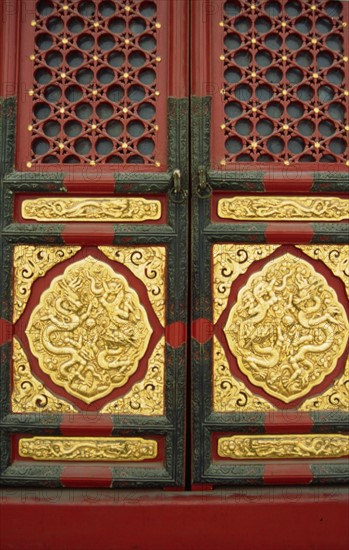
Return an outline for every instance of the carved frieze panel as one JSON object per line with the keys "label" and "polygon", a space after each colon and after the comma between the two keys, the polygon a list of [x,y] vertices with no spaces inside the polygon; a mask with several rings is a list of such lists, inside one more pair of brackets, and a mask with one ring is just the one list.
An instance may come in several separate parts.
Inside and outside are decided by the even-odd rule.
{"label": "carved frieze panel", "polygon": [[[20,295],[24,286],[26,301],[21,301],[23,316],[17,321],[13,343],[12,392],[12,412],[61,412],[78,411],[81,406],[96,403],[103,413],[153,416],[164,414],[165,344],[163,329],[159,321],[165,320],[166,270],[166,247],[106,247],[82,249],[78,247],[39,247],[22,245],[14,248],[15,296]],[[34,262],[35,257],[49,259],[44,268]],[[117,396],[112,392],[118,390]],[[29,273],[29,283],[26,278]]]}
{"label": "carved frieze panel", "polygon": [[[348,399],[348,389],[346,384],[345,355],[348,346],[349,324],[346,309],[348,304],[345,290],[348,286],[346,273],[348,247],[344,245],[307,246],[280,248],[259,245],[229,245],[213,246],[214,274],[213,289],[216,319],[213,357],[214,387],[213,394],[214,410],[222,412],[272,410],[273,406],[281,409],[284,403],[305,410],[317,410],[322,405],[345,410]],[[236,258],[252,259],[243,271],[236,269]],[[225,293],[224,308],[219,298],[222,289]],[[256,257],[255,252],[259,249],[265,251]],[[307,256],[317,260],[309,263]],[[301,249],[306,255],[297,252],[297,248]],[[227,280],[222,284],[223,276]]]}
{"label": "carved frieze panel", "polygon": [[222,437],[218,439],[218,455],[223,458],[229,458],[234,460],[273,459],[302,459],[307,458],[314,459],[347,457],[349,454],[349,437],[346,435],[332,434],[298,434],[294,435],[275,435],[241,436]]}
{"label": "carved frieze panel", "polygon": [[158,448],[157,441],[138,437],[129,437],[125,438],[117,437],[112,438],[96,437],[92,438],[86,437],[38,437],[19,439],[19,455],[24,458],[42,461],[141,461],[157,458]]}

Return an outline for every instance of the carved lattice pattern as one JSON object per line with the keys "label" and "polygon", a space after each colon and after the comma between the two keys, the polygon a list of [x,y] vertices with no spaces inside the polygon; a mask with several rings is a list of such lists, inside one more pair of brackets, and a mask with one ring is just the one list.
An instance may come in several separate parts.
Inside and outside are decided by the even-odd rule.
{"label": "carved lattice pattern", "polygon": [[32,158],[28,165],[42,163],[95,164],[100,163],[123,164],[157,164],[154,154],[156,133],[158,128],[156,122],[156,100],[159,93],[156,86],[158,65],[161,60],[157,53],[157,34],[161,25],[157,20],[157,7],[155,2],[130,0],[126,2],[102,1],[70,1],[65,3],[51,0],[41,0],[36,3],[35,19],[31,23],[35,28],[35,52],[32,56],[34,77],[34,87],[29,93],[33,98],[33,118],[29,129],[32,133]]}
{"label": "carved lattice pattern", "polygon": [[224,54],[220,57],[224,64],[224,84],[225,120],[222,128],[225,134],[225,159],[221,162],[267,162],[280,161],[287,165],[293,162],[332,162],[349,164],[347,148],[347,135],[349,128],[346,118],[349,91],[344,89],[345,77],[345,68],[348,58],[343,49],[347,23],[343,19],[343,3],[338,1],[309,1],[291,0],[287,1],[265,0],[245,1],[229,0],[224,5],[224,18],[220,24],[224,27]]}

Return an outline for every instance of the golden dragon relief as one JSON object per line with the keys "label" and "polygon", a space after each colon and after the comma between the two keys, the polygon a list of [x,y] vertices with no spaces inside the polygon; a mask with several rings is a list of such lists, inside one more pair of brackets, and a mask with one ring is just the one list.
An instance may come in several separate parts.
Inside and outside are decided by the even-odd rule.
{"label": "golden dragon relief", "polygon": [[349,436],[344,435],[322,434],[311,435],[307,434],[298,434],[296,435],[251,435],[253,436],[240,435],[228,437],[222,437],[218,439],[218,455],[223,458],[229,458],[234,460],[263,459],[303,459],[308,458],[312,459],[335,458],[345,457],[349,455]]}
{"label": "golden dragon relief", "polygon": [[268,221],[266,220],[314,221],[318,220],[323,221],[340,220],[349,219],[349,200],[336,197],[318,197],[286,196],[250,197],[244,196],[221,199],[218,202],[218,216],[224,219]]}
{"label": "golden dragon relief", "polygon": [[217,244],[213,246],[213,295],[214,299],[213,312],[213,322],[216,323],[227,304],[232,284],[240,275],[245,273],[252,263],[267,257],[273,253],[280,245],[247,245],[225,244]]}
{"label": "golden dragon relief", "polygon": [[14,246],[14,298],[13,321],[15,323],[23,313],[30,296],[32,285],[39,277],[43,277],[52,267],[74,256],[81,248],[80,246],[70,247],[43,247],[23,245]]}
{"label": "golden dragon relief", "polygon": [[13,388],[11,400],[12,406],[12,411],[16,413],[41,412],[73,412],[77,410],[69,403],[57,397],[44,387],[42,383],[33,376],[28,359],[19,341],[15,337],[13,340]]}
{"label": "golden dragon relief", "polygon": [[53,437],[39,436],[31,438],[23,438],[19,440],[19,455],[22,457],[42,461],[140,461],[152,459],[156,458],[158,449],[156,440],[146,439],[138,437],[96,437],[92,438],[86,437]]}
{"label": "golden dragon relief", "polygon": [[140,304],[138,296],[123,276],[117,273],[107,264],[89,256],[68,266],[63,274],[53,279],[49,288],[41,296],[39,304],[32,312],[26,331],[32,353],[37,357],[41,369],[58,385],[62,387],[70,394],[77,397],[86,403],[90,403],[109,394],[113,389],[125,385],[131,375],[136,372],[140,360],[146,352],[152,331],[144,307]]}
{"label": "golden dragon relief", "polygon": [[253,394],[241,381],[236,379],[231,373],[223,348],[215,336],[214,338],[214,361],[213,359],[214,377],[213,406],[215,412],[238,412],[236,411],[250,412],[254,411],[265,412],[276,410],[273,406],[264,399]]}
{"label": "golden dragon relief", "polygon": [[150,200],[139,197],[116,197],[110,198],[106,197],[90,198],[68,198],[64,197],[58,198],[40,198],[24,200],[22,204],[21,212],[24,219],[31,219],[39,221],[45,221],[58,222],[62,221],[83,222],[140,222],[148,220],[158,220],[161,216],[161,202],[158,200]]}
{"label": "golden dragon relief", "polygon": [[287,403],[305,395],[315,386],[321,383],[328,374],[335,368],[337,360],[343,353],[347,343],[349,331],[349,324],[344,308],[339,302],[336,294],[321,274],[317,273],[309,263],[288,253],[269,263],[260,271],[251,275],[247,283],[240,291],[236,302],[231,310],[224,330],[231,351],[236,357],[241,370],[253,384],[262,388],[269,394]]}
{"label": "golden dragon relief", "polygon": [[162,326],[165,326],[165,294],[166,288],[165,284],[166,268],[166,248],[159,246],[137,247],[139,248],[128,247],[100,246],[99,249],[108,259],[121,263],[131,270],[144,284],[146,288],[150,302]]}

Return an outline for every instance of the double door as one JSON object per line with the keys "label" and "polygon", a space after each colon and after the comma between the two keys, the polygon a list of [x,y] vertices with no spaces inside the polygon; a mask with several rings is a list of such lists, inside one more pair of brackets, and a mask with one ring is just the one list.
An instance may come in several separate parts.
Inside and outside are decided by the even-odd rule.
{"label": "double door", "polygon": [[200,0],[86,1],[28,0],[2,4],[5,27],[1,73],[1,371],[1,480],[4,485],[43,485],[48,486],[201,488],[221,485],[338,482],[347,481],[348,355],[348,120],[348,7],[345,2]]}

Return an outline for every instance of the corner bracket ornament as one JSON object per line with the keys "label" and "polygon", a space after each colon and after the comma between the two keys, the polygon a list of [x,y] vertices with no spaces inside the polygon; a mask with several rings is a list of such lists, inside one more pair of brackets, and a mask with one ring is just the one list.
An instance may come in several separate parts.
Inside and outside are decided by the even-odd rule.
{"label": "corner bracket ornament", "polygon": [[236,303],[231,310],[224,329],[230,350],[237,359],[239,367],[252,383],[283,402],[288,403],[305,395],[313,388],[322,382],[334,369],[338,359],[343,353],[347,344],[349,332],[349,323],[343,306],[338,300],[336,293],[328,284],[324,276],[316,272],[310,263],[300,258],[287,253],[264,266],[262,270],[250,276],[245,286],[239,291]]}
{"label": "corner bracket ornament", "polygon": [[68,266],[63,274],[54,278],[48,290],[43,293],[38,304],[31,314],[26,332],[32,353],[37,358],[42,371],[49,375],[54,383],[64,388],[67,392],[88,404],[109,394],[116,388],[123,386],[136,371],[140,361],[147,349],[152,331],[145,309],[141,304],[137,292],[130,287],[125,277],[114,271],[108,264],[89,256]]}
{"label": "corner bracket ornament", "polygon": [[158,446],[157,441],[149,439],[144,439],[140,437],[96,437],[92,438],[86,437],[38,437],[29,438],[21,438],[19,441],[19,455],[22,457],[42,461],[142,461],[156,458],[158,453]]}

